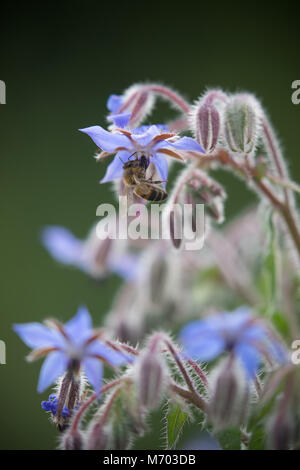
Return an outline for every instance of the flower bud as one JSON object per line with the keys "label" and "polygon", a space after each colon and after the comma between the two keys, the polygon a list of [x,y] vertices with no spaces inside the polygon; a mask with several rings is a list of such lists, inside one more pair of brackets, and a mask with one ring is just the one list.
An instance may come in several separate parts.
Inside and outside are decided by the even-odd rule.
{"label": "flower bud", "polygon": [[108,449],[109,435],[111,431],[110,427],[111,428],[110,424],[105,426],[102,425],[102,423],[93,419],[89,427],[87,434],[87,450],[104,450]]}
{"label": "flower bud", "polygon": [[55,409],[52,408],[53,421],[57,426],[60,431],[64,431],[67,426],[73,411],[80,403],[84,381],[79,371],[78,365],[75,360],[73,365],[71,365],[63,377],[59,380],[57,388],[57,396],[52,403],[55,405]]}
{"label": "flower bud", "polygon": [[[147,409],[155,409],[159,404],[166,386],[166,367],[165,362],[162,356],[152,344],[150,344],[149,349],[145,351],[143,355],[138,360],[136,372],[136,384],[139,404]],[[156,337],[152,339],[156,342]]]}
{"label": "flower bud", "polygon": [[261,114],[259,105],[251,95],[243,94],[232,96],[225,108],[224,113],[224,135],[225,141],[228,147],[232,152],[240,154],[253,154],[257,144],[259,135],[260,117]]}
{"label": "flower bud", "polygon": [[132,112],[131,116],[129,126],[134,127],[138,126],[151,112],[153,108],[154,104],[154,97],[153,93],[149,92],[145,86],[141,84],[136,84],[127,89],[124,93],[123,98],[123,104],[121,108],[121,112],[128,111]]}
{"label": "flower bud", "polygon": [[207,154],[213,152],[219,140],[221,128],[222,110],[223,106],[222,105],[226,100],[226,95],[220,91],[214,90],[205,94],[196,104],[193,108],[190,120],[192,128],[193,128],[196,139],[202,146]]}
{"label": "flower bud", "polygon": [[182,239],[182,214],[177,205],[174,205],[170,212],[169,217],[170,238],[175,248],[178,249],[181,247]]}
{"label": "flower bud", "polygon": [[284,416],[280,417],[279,413],[271,419],[269,423],[269,428],[268,433],[270,448],[273,450],[289,450],[293,439],[293,425],[292,420]]}
{"label": "flower bud", "polygon": [[226,195],[222,187],[205,173],[198,169],[195,169],[186,185],[186,192],[189,193],[194,205],[197,204],[205,204],[205,211],[211,218],[215,219],[217,223],[222,223],[224,219],[224,200],[226,199]]}
{"label": "flower bud", "polygon": [[82,434],[78,430],[74,430],[63,435],[62,444],[63,451],[64,450],[82,450],[84,447],[84,443]]}
{"label": "flower bud", "polygon": [[140,410],[136,394],[136,389],[130,381],[124,381],[120,388],[111,393],[104,404],[101,406],[89,425],[87,433],[87,449],[92,450],[104,450],[108,449],[123,450],[130,448],[133,434],[141,435],[145,432],[145,426],[143,421],[144,415]]}
{"label": "flower bud", "polygon": [[214,372],[212,379],[212,390],[208,413],[209,419],[216,429],[219,430],[231,426],[239,426],[244,422],[247,411],[250,395],[248,384],[243,371],[230,356],[228,361],[223,362]]}

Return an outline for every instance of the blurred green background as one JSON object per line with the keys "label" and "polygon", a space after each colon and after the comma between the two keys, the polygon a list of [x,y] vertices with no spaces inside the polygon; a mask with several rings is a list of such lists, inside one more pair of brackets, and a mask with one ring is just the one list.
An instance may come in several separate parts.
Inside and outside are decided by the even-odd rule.
{"label": "blurred green background", "polygon": [[[1,192],[1,305],[0,338],[7,344],[7,365],[0,365],[0,449],[50,449],[55,447],[57,440],[55,431],[40,408],[40,402],[49,395],[38,396],[36,386],[40,363],[26,364],[24,357],[28,350],[11,330],[12,323],[39,320],[51,315],[66,320],[74,314],[79,304],[86,303],[98,324],[108,310],[120,282],[115,276],[103,284],[93,283],[81,273],[57,265],[39,244],[39,230],[46,224],[64,225],[83,238],[94,221],[97,204],[114,200],[108,186],[97,184],[105,169],[91,158],[96,147],[88,138],[78,132],[78,128],[96,124],[105,125],[106,101],[109,93],[118,93],[136,81],[157,80],[175,87],[193,101],[206,87],[219,86],[229,91],[246,90],[256,93],[268,110],[288,156],[291,172],[296,180],[300,171],[299,144],[300,107],[291,103],[291,82],[300,78],[299,59],[299,15],[295,5],[284,1],[280,7],[274,3],[250,2],[186,2],[98,2],[78,1],[35,5],[30,3],[1,7],[0,58],[0,79],[7,83],[7,104],[0,106]],[[226,185],[229,193],[226,210],[229,218],[254,198],[242,183],[228,174],[220,174],[220,181]],[[156,437],[143,439],[136,446],[143,448],[157,448],[162,442],[157,432]],[[161,120],[159,112],[154,115]]]}

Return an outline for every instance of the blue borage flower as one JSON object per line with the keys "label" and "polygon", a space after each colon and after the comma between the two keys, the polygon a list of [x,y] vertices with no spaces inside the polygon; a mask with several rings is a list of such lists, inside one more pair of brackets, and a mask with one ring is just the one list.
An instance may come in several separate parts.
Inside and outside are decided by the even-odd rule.
{"label": "blue borage flower", "polygon": [[46,226],[41,233],[41,241],[52,257],[57,261],[63,264],[76,267],[91,276],[97,279],[102,279],[110,273],[115,273],[127,281],[131,281],[136,278],[138,270],[138,262],[139,258],[137,254],[120,249],[120,242],[115,250],[114,240],[109,238],[102,240],[96,236],[96,232],[94,229],[86,240],[82,240],[75,237],[73,233],[64,227],[58,226]]}
{"label": "blue borage flower", "polygon": [[200,321],[195,321],[188,324],[181,331],[180,338],[186,354],[196,360],[209,361],[213,360],[226,351],[233,353],[235,357],[239,359],[244,367],[248,377],[253,378],[259,366],[260,360],[260,356],[264,355],[281,363],[286,362],[286,355],[283,348],[270,334],[266,327],[261,323],[257,319],[247,307],[241,307],[232,312],[223,312],[219,314],[213,315]]}
{"label": "blue borage flower", "polygon": [[131,358],[125,354],[114,351],[99,340],[100,333],[93,330],[91,317],[88,311],[85,307],[80,307],[77,313],[70,321],[63,325],[57,321],[52,319],[47,322],[47,326],[37,322],[22,324],[15,324],[13,328],[26,345],[34,349],[27,359],[33,360],[43,356],[47,356],[42,366],[37,389],[40,394],[76,362],[81,368],[96,392],[100,392],[103,370],[103,361],[112,366],[119,366],[127,362],[131,362]]}
{"label": "blue borage flower", "polygon": [[[55,394],[50,394],[48,401],[42,401],[41,404],[42,409],[43,409],[48,412],[51,412],[53,416],[55,416],[57,411],[58,401],[58,399]],[[65,406],[64,406],[61,413],[62,417],[65,418],[69,417],[70,413],[68,408]]]}
{"label": "blue borage flower", "polygon": [[[80,131],[89,135],[96,144],[103,151],[97,158],[98,160],[111,154],[116,154],[114,159],[107,169],[105,176],[100,182],[104,183],[122,178],[123,172],[123,166],[133,154],[137,158],[146,157],[148,164],[153,163],[162,181],[166,181],[168,174],[168,164],[165,156],[169,156],[181,160],[191,152],[199,152],[204,153],[203,148],[194,139],[185,136],[180,138],[177,134],[169,132],[166,126],[162,125],[155,125],[143,126],[133,129],[126,128],[130,118],[130,113],[109,115],[109,119],[113,121],[115,125],[110,132],[99,126],[93,126],[82,129]],[[113,112],[116,111],[121,103],[121,97],[113,94],[109,99],[108,106]]]}

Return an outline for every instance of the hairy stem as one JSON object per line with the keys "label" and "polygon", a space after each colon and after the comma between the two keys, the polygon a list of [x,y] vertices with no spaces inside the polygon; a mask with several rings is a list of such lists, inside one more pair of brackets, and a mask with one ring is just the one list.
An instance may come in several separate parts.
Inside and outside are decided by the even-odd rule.
{"label": "hairy stem", "polygon": [[259,171],[256,167],[251,165],[247,162],[243,164],[236,162],[227,151],[223,149],[219,149],[217,153],[208,157],[202,157],[199,163],[201,166],[206,165],[210,166],[211,163],[218,162],[224,166],[228,166],[248,180],[252,181],[260,192],[269,200],[274,208],[277,209],[284,220],[300,257],[300,233],[297,221],[292,210],[289,202],[289,198],[285,198],[285,201],[280,199],[259,175]]}
{"label": "hairy stem", "polygon": [[[98,397],[98,393],[93,393],[87,400],[87,401],[83,403],[75,416],[75,417],[72,424],[72,431],[76,431],[84,414],[91,404],[95,402]],[[105,393],[125,379],[121,378],[123,377],[116,379],[102,387],[102,394]]]}
{"label": "hairy stem", "polygon": [[191,404],[198,408],[200,410],[206,413],[207,407],[206,401],[198,394],[194,394],[189,390],[185,389],[174,382],[174,383],[171,384],[171,387],[172,391],[179,395]]}

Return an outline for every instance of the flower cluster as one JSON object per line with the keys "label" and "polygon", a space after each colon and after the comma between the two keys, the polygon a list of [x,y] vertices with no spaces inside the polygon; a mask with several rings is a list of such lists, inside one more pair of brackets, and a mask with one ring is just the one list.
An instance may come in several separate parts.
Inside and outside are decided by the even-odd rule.
{"label": "flower cluster", "polygon": [[[113,156],[100,183],[113,183],[119,194],[128,196],[130,202],[143,202],[145,208],[151,191],[167,200],[159,214],[159,221],[163,221],[165,230],[161,233],[155,229],[151,238],[125,239],[114,237],[109,231],[100,239],[95,225],[85,240],[78,239],[65,227],[49,226],[42,230],[41,241],[52,257],[63,264],[75,267],[97,280],[117,274],[123,281],[101,328],[93,329],[91,316],[86,307],[80,307],[74,317],[66,323],[51,318],[42,323],[15,324],[13,329],[31,350],[28,360],[45,357],[38,380],[37,391],[41,394],[54,385],[54,392],[40,405],[50,415],[61,434],[61,448],[66,449],[129,449],[139,437],[149,431],[151,412],[158,409],[166,415],[165,423],[166,449],[190,445],[182,441],[181,432],[196,415],[200,432],[204,428],[217,439],[219,448],[235,448],[238,437],[242,449],[292,449],[300,446],[299,370],[289,357],[288,344],[293,340],[298,328],[297,307],[292,295],[298,282],[300,251],[300,228],[294,195],[300,188],[291,181],[276,136],[260,102],[250,93],[228,94],[219,89],[207,91],[191,105],[176,91],[159,84],[146,83],[132,86],[119,95],[111,95],[108,100],[108,127],[92,126],[80,130],[91,138],[99,149],[95,160],[104,162]],[[214,170],[222,168],[233,172],[257,193],[262,202],[223,228],[226,191],[211,175]],[[180,113],[175,120],[164,124],[146,124],[158,97],[165,99]],[[197,211],[200,203],[204,207],[206,216],[200,228],[205,243],[195,251],[185,249],[189,233],[198,234]],[[177,178],[172,187],[169,174],[170,162],[182,163],[175,167]],[[140,223],[140,234],[144,227],[136,215],[140,209],[134,214],[130,213],[129,222]],[[183,222],[179,217],[187,205],[190,210]],[[105,294],[105,286],[96,284],[101,296]],[[110,368],[109,380],[105,376],[104,364]],[[177,236],[178,225],[184,235]],[[134,191],[137,185],[144,191]]]}
{"label": "flower cluster", "polygon": [[[48,401],[42,401],[41,405],[44,410],[48,412],[50,412],[55,416],[57,412],[58,403],[58,399],[56,395],[54,394],[50,394]],[[61,414],[63,418],[65,418],[69,417],[69,410],[65,405],[62,409]]]}

